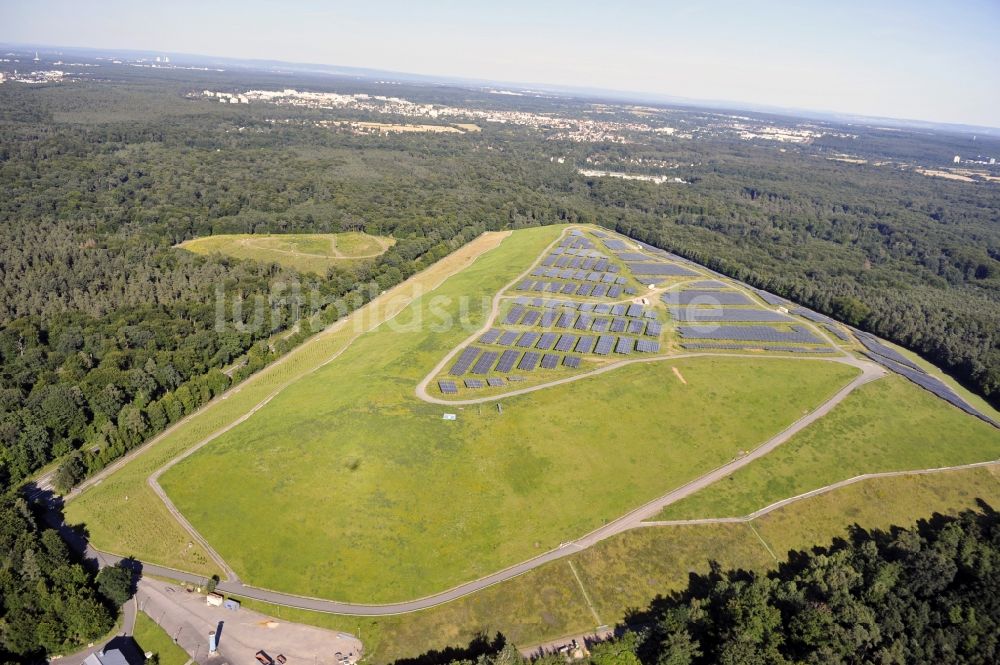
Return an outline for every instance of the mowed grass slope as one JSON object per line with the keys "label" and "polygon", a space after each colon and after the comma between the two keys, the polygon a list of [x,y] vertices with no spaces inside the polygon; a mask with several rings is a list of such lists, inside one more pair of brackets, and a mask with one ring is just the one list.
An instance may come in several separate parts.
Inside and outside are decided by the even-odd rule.
{"label": "mowed grass slope", "polygon": [[[548,564],[505,583],[428,610],[399,616],[367,618],[323,614],[246,601],[244,605],[282,618],[350,632],[365,637],[367,657],[376,665],[416,656],[432,649],[465,645],[478,634],[494,635],[499,630],[516,645],[527,646],[564,636],[592,631],[597,623],[568,564],[572,562],[602,622],[613,625],[625,618],[631,609],[644,609],[656,597],[686,587],[691,574],[706,574],[713,560],[724,568],[740,568],[764,572],[777,564],[747,524],[703,524],[673,527],[650,527],[626,532],[565,560]],[[1000,466],[909,477],[870,480],[786,506],[752,523],[782,559],[788,550],[829,544],[834,538],[847,536],[851,527],[887,529],[891,525],[909,526],[936,513],[950,514],[976,507],[979,499],[1000,507]]]}
{"label": "mowed grass slope", "polygon": [[350,232],[335,234],[287,234],[267,235],[245,234],[227,234],[203,237],[182,242],[178,247],[198,254],[219,253],[236,258],[277,263],[300,271],[324,274],[331,266],[355,263],[360,260],[374,258],[383,253],[396,241],[392,238],[373,236],[364,233]]}
{"label": "mowed grass slope", "polygon": [[159,665],[185,665],[190,659],[189,655],[157,624],[145,612],[139,611],[136,616],[133,638],[143,653],[152,652],[157,656]]}
{"label": "mowed grass slope", "polygon": [[902,377],[890,374],[853,392],[831,412],[773,452],[709,487],[666,508],[656,519],[688,519],[745,515],[779,500],[865,473],[933,468],[1000,459],[1000,431],[948,404]]}
{"label": "mowed grass slope", "polygon": [[[856,375],[856,369],[833,362],[745,358],[701,358],[631,365],[610,373],[504,400],[501,414],[493,403],[467,407],[431,405],[415,398],[415,386],[447,352],[485,322],[486,312],[478,305],[529,267],[553,235],[519,233],[404,311],[393,322],[357,339],[339,358],[290,386],[251,418],[164,474],[160,482],[177,506],[248,584],[304,594],[365,603],[405,600],[440,591],[539,554],[600,525],[763,442],[833,394]],[[469,325],[439,329],[431,312],[459,313],[463,297],[472,299]],[[458,421],[442,421],[443,412],[457,412]],[[670,370],[676,365],[688,383],[683,385]]]}
{"label": "mowed grass slope", "polygon": [[[205,575],[221,573],[208,555],[172,517],[163,503],[147,485],[148,476],[175,457],[230,425],[264,400],[336,356],[364,331],[395,315],[414,299],[437,286],[449,275],[476,260],[482,253],[494,250],[506,233],[489,233],[481,236],[376,299],[351,315],[311,338],[279,360],[213,400],[203,408],[179,422],[131,455],[114,465],[112,474],[87,487],[82,493],[70,496],[64,512],[68,524],[85,524],[91,544],[102,550]],[[538,251],[558,235],[560,228],[550,227],[520,234],[521,242]]]}

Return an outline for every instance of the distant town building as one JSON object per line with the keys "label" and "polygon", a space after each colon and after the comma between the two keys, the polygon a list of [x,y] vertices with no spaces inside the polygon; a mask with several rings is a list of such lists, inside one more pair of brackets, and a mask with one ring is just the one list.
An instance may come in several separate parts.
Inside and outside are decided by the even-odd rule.
{"label": "distant town building", "polygon": [[959,164],[961,160],[960,156],[959,155],[955,155],[953,159],[953,163],[955,164]]}

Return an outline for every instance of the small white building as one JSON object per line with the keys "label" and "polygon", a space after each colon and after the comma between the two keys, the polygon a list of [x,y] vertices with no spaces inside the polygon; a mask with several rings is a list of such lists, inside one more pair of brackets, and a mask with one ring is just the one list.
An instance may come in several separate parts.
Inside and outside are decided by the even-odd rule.
{"label": "small white building", "polygon": [[956,164],[960,164],[961,160],[961,159],[959,155],[955,155],[953,159],[953,163]]}

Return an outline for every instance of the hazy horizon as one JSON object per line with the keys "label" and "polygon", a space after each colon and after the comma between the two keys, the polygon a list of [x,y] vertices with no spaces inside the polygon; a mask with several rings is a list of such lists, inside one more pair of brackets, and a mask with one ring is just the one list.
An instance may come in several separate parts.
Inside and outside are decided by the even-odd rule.
{"label": "hazy horizon", "polygon": [[727,1],[704,8],[637,2],[611,8],[589,3],[508,3],[501,7],[468,7],[451,1],[422,6],[391,2],[372,7],[303,1],[280,3],[264,0],[204,5],[185,0],[168,6],[131,4],[115,0],[98,4],[60,0],[42,0],[3,6],[0,41],[70,48],[116,49],[362,68],[437,77],[543,85],[782,109],[1000,128],[1000,79],[993,64],[1000,61],[1000,5],[977,0],[946,8],[927,2],[882,2],[875,6],[851,0],[835,7],[776,2],[749,12],[743,4]]}

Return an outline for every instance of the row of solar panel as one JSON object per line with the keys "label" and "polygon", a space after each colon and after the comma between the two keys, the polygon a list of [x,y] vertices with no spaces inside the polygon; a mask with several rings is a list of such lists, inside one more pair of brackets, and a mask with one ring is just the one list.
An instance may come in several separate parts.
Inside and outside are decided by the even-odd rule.
{"label": "row of solar panel", "polygon": [[537,267],[532,271],[530,276],[535,277],[543,277],[553,279],[558,279],[607,283],[626,283],[625,278],[616,274],[616,271],[590,271],[582,269],[576,270],[569,268],[551,268]]}
{"label": "row of solar panel", "polygon": [[630,304],[622,303],[613,304],[605,303],[593,303],[555,299],[529,298],[525,296],[519,296],[514,299],[515,305],[551,308],[563,307],[570,309],[577,309],[584,312],[593,312],[597,314],[611,314],[617,316],[623,315],[633,317],[641,316],[651,319],[657,317],[654,310],[645,310],[642,305],[635,303]]}
{"label": "row of solar panel", "polygon": [[865,348],[872,353],[883,357],[905,366],[917,372],[924,372],[924,370],[900,353],[894,349],[881,342],[876,338],[866,333],[859,333],[856,336]]}
{"label": "row of solar panel", "polygon": [[572,248],[556,247],[551,252],[551,254],[569,256],[577,256],[591,258],[607,258],[604,254],[594,249],[580,249]]}
{"label": "row of solar panel", "polygon": [[626,264],[628,268],[634,275],[647,276],[697,276],[699,273],[685,267],[668,263],[646,263],[630,262]]}
{"label": "row of solar panel", "polygon": [[760,350],[776,352],[805,353],[816,353],[820,354],[833,353],[834,349],[827,347],[799,347],[775,345],[744,345],[717,343],[719,344],[682,342],[681,345],[685,350],[751,350],[756,351]]}
{"label": "row of solar panel", "polygon": [[620,267],[612,263],[606,258],[560,256],[554,254],[550,254],[543,259],[541,263],[541,267],[548,267],[552,269],[565,269],[572,270],[581,269],[586,271],[609,272],[616,273],[620,272]]}
{"label": "row of solar panel", "polygon": [[559,244],[560,247],[578,249],[594,249],[595,245],[588,238],[581,236],[574,237],[568,237],[563,239]]}
{"label": "row of solar panel", "polygon": [[565,295],[574,295],[588,297],[599,297],[620,298],[625,290],[623,286],[619,285],[581,283],[577,282],[561,282],[524,280],[516,286],[516,290],[550,293],[561,293]]}
{"label": "row of solar panel", "polygon": [[[614,349],[616,353],[627,354],[634,349],[643,352],[658,353],[660,348],[659,342],[652,340],[637,340],[632,337],[605,335],[594,336],[586,335],[581,336],[551,333],[540,335],[536,333],[524,333],[514,346],[523,349],[538,349],[542,351],[554,350],[561,352],[593,353],[600,355],[607,355]],[[468,347],[461,353],[459,358],[449,371],[452,376],[462,376],[471,368],[471,373],[482,375],[494,370],[498,372],[508,372],[521,351],[514,349],[508,349],[500,352]]]}
{"label": "row of solar panel", "polygon": [[716,306],[733,305],[754,305],[753,301],[746,295],[737,291],[717,291],[694,289],[679,291],[668,291],[660,297],[668,305]]}
{"label": "row of solar panel", "polygon": [[737,322],[792,322],[792,318],[781,313],[765,309],[748,309],[726,308],[722,309],[687,307],[670,307],[669,311],[674,319],[684,322],[716,322],[720,321]]}
{"label": "row of solar panel", "polygon": [[[988,416],[978,410],[959,396],[940,380],[921,371],[904,364],[895,362],[886,356],[867,350],[866,355],[876,362],[908,379],[914,383],[969,414],[979,418],[996,427],[1000,427],[998,423]],[[864,343],[863,335],[858,335],[859,339]],[[871,341],[876,341],[873,337]]]}
{"label": "row of solar panel", "polygon": [[[656,321],[643,319],[618,317],[610,318],[592,316],[587,313],[581,313],[578,317],[575,312],[550,310],[542,312],[535,310],[522,310],[524,313],[519,320],[511,320],[512,309],[505,321],[508,325],[539,326],[545,328],[571,328],[582,331],[592,330],[596,332],[626,332],[630,334],[658,337],[662,331],[662,325]],[[495,328],[480,336],[480,343],[508,345],[502,342],[507,334],[516,334],[510,331],[504,334]]]}
{"label": "row of solar panel", "polygon": [[793,326],[791,331],[780,330],[769,326],[743,326],[708,325],[704,326],[678,326],[677,330],[682,337],[688,339],[712,339],[767,342],[787,342],[821,344],[824,342],[803,326]]}

